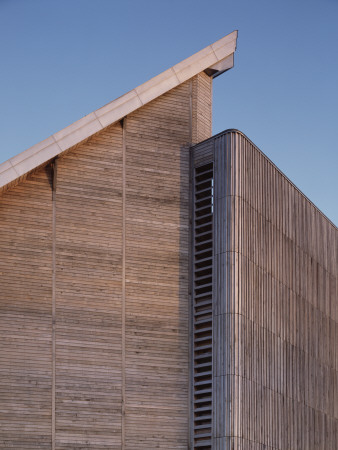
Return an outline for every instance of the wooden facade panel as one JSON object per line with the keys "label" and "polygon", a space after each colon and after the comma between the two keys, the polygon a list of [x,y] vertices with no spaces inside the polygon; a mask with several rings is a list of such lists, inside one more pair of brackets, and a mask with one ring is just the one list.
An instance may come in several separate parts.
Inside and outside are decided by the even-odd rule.
{"label": "wooden facade panel", "polygon": [[122,270],[122,130],[119,124],[104,131],[57,161],[56,208],[56,280],[55,379],[55,449],[93,448],[98,449],[121,448],[121,294]]}
{"label": "wooden facade panel", "polygon": [[[232,449],[336,449],[338,440],[337,399],[337,228],[307,199],[290,182],[241,132],[230,131],[222,134],[196,148],[198,158],[212,149],[215,169],[215,271],[214,340],[215,344],[214,387],[214,448],[224,448],[231,436],[235,436]],[[238,382],[222,382],[233,373]],[[232,421],[227,422],[229,410],[225,406],[232,402],[231,412]]]}
{"label": "wooden facade panel", "polygon": [[194,144],[209,138],[212,134],[212,78],[203,73],[201,73],[192,79],[192,135],[191,142]]}
{"label": "wooden facade panel", "polygon": [[[319,448],[332,449],[336,447],[338,422],[334,415],[334,387],[336,375],[335,360],[337,342],[334,336],[337,323],[334,311],[337,304],[336,290],[337,268],[337,230],[247,139],[238,135],[232,137],[236,143],[233,153],[237,174],[241,181],[240,201],[236,206],[237,227],[241,236],[238,242],[241,302],[242,326],[239,333],[242,344],[243,398],[239,400],[241,419],[244,429],[238,436],[250,441],[280,449],[291,448]],[[252,412],[258,410],[258,420]]]}
{"label": "wooden facade panel", "polygon": [[47,168],[27,178],[24,186],[20,185],[2,195],[0,206],[1,231],[0,236],[0,277],[1,281],[0,296],[0,448],[35,449],[38,441],[41,449],[50,449],[51,437],[51,404],[52,400],[51,345],[52,335],[51,331],[52,315],[51,295],[52,285],[52,272],[51,268],[52,252],[51,238],[52,234],[52,197],[50,168]]}
{"label": "wooden facade panel", "polygon": [[126,125],[126,449],[142,449],[157,448],[170,449],[187,448],[188,409],[188,287],[189,153],[188,149],[182,150],[183,143],[189,143],[190,97],[190,81],[163,96],[160,101],[154,101],[128,117]]}
{"label": "wooden facade panel", "polygon": [[0,333],[1,337],[0,366],[0,447],[19,449],[141,449],[186,449],[188,444],[188,396],[189,392],[188,349],[189,165],[189,145],[194,134],[194,140],[209,138],[211,131],[211,80],[201,74],[136,111],[121,122],[109,127],[61,155],[47,169],[41,168],[1,195],[0,275],[4,288],[0,293]]}

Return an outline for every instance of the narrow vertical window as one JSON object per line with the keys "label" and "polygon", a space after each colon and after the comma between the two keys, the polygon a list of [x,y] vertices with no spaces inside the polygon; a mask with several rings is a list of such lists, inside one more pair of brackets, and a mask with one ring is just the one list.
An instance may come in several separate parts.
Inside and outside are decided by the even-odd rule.
{"label": "narrow vertical window", "polygon": [[193,431],[194,449],[200,449],[207,450],[211,449],[212,421],[212,282],[213,250],[213,164],[209,163],[195,169],[194,178],[193,250],[193,371]]}

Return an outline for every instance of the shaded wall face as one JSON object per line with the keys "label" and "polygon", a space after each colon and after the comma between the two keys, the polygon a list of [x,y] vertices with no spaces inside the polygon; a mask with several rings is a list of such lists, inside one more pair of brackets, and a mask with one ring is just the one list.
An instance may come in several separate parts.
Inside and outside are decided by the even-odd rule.
{"label": "shaded wall face", "polygon": [[215,193],[214,222],[214,312],[213,321],[214,347],[213,448],[288,449],[336,449],[338,440],[338,384],[337,333],[338,329],[337,284],[337,230],[273,165],[252,143],[239,133],[228,132],[195,148],[195,165],[203,164],[211,160],[214,162]]}
{"label": "shaded wall face", "polygon": [[[1,254],[0,329],[2,346],[0,352],[0,447],[20,449],[113,449],[188,448],[188,302],[189,152],[187,146],[192,140],[208,138],[211,132],[211,80],[201,73],[194,79],[176,88],[127,117],[123,122],[110,127],[58,158],[53,176],[52,168],[41,169],[0,197],[1,219],[0,248]],[[202,115],[203,102],[210,113]]]}

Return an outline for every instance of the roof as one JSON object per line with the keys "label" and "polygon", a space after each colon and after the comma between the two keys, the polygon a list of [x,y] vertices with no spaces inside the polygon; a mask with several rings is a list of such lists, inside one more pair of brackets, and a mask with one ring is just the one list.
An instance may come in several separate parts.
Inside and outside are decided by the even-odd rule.
{"label": "roof", "polygon": [[24,176],[29,172],[51,160],[63,152],[85,140],[94,134],[120,120],[127,115],[196,75],[204,71],[210,76],[215,77],[233,67],[233,57],[236,49],[237,31],[233,32],[186,59],[104,106],[89,114],[65,128],[6,161],[0,165],[0,191],[7,185]]}

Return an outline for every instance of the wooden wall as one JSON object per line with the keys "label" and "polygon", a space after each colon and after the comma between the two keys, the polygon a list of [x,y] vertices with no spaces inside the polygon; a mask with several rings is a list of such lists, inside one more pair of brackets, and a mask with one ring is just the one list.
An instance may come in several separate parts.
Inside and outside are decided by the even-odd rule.
{"label": "wooden wall", "polygon": [[191,88],[192,86],[192,132],[191,143],[194,144],[201,142],[208,138],[212,135],[212,78],[203,73],[202,73],[192,79]]}
{"label": "wooden wall", "polygon": [[56,219],[55,345],[55,449],[109,448],[121,449],[121,338],[122,237],[122,131],[120,125],[110,127],[57,161],[56,188]]}
{"label": "wooden wall", "polygon": [[[170,448],[186,448],[188,421],[187,407],[188,383],[188,227],[189,154],[187,149],[182,151],[177,142],[189,142],[189,82],[166,95],[163,99],[137,111],[126,119],[126,157],[125,266],[126,275],[125,312],[125,365],[126,449]],[[161,134],[161,141],[156,137]]]}
{"label": "wooden wall", "polygon": [[197,163],[213,159],[215,168],[215,214],[214,355],[214,434],[213,449],[335,450],[338,442],[338,349],[337,250],[337,229],[241,132],[224,132],[195,149]]}
{"label": "wooden wall", "polygon": [[0,331],[1,339],[0,362],[0,447],[18,449],[151,449],[186,449],[188,440],[188,310],[189,145],[192,139],[204,139],[210,136],[211,98],[211,82],[200,74],[133,113],[121,122],[109,127],[57,159],[53,166],[41,169],[1,196],[0,267]]}
{"label": "wooden wall", "polygon": [[52,216],[51,176],[49,170],[43,169],[24,183],[2,195],[0,205],[1,226],[0,241],[0,426],[0,449],[26,449],[35,450],[38,444],[41,449],[51,449],[52,419],[51,415],[52,399],[51,393],[52,383]]}

